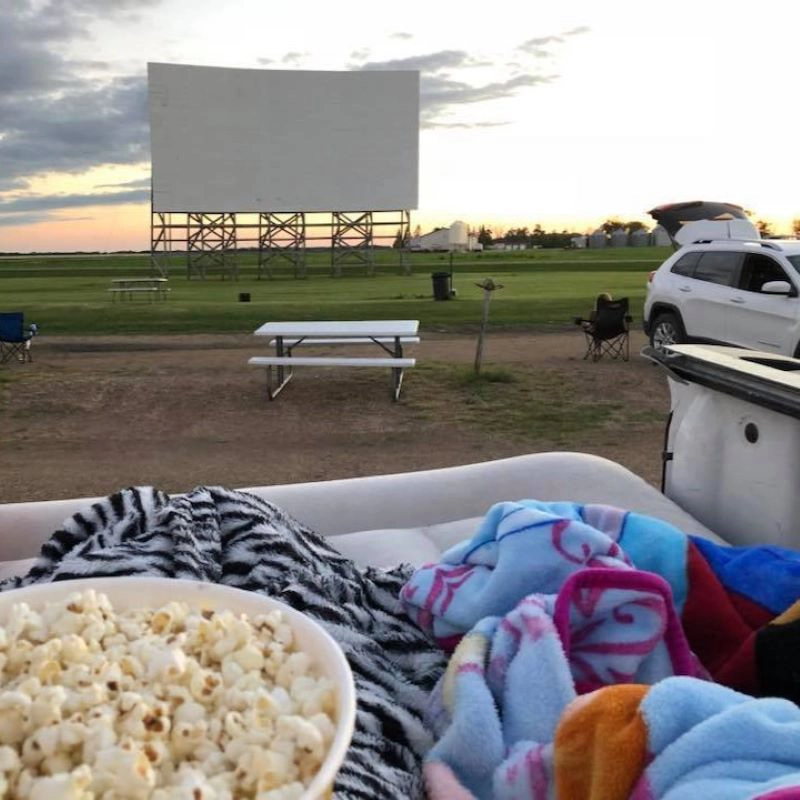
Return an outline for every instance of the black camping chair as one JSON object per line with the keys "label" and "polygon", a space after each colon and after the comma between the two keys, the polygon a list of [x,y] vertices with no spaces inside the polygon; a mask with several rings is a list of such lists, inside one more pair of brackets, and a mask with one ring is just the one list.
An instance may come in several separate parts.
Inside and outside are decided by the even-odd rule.
{"label": "black camping chair", "polygon": [[586,341],[586,350],[583,359],[591,358],[595,362],[606,356],[614,359],[621,358],[625,361],[629,360],[630,353],[629,334],[629,324],[633,318],[628,314],[629,304],[628,298],[613,300],[602,296],[597,299],[596,309],[590,319],[574,318],[575,323],[581,325]]}
{"label": "black camping chair", "polygon": [[6,363],[15,357],[19,362],[32,361],[30,343],[37,330],[36,324],[32,323],[26,328],[24,324],[24,314],[20,312],[0,312],[0,364]]}

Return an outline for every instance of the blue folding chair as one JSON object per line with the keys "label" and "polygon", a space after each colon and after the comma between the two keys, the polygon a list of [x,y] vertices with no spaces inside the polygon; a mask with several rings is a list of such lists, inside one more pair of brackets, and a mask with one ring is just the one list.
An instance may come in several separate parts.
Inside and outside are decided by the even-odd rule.
{"label": "blue folding chair", "polygon": [[0,312],[0,364],[6,363],[15,357],[19,362],[32,361],[30,349],[31,340],[38,330],[38,326],[33,322],[26,328],[24,324],[24,314],[20,312]]}

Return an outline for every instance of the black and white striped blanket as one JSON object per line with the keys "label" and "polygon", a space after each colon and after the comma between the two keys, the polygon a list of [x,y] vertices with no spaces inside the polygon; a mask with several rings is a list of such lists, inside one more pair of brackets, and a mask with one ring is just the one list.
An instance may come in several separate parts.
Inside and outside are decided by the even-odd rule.
{"label": "black and white striped blanket", "polygon": [[0,582],[0,591],[36,583],[96,576],[149,575],[210,581],[268,594],[319,620],[343,648],[354,674],[358,697],[356,732],[335,788],[336,798],[414,798],[423,796],[420,761],[433,742],[422,720],[426,699],[446,664],[443,652],[402,613],[397,597],[413,569],[402,566],[389,570],[361,569],[315,534],[275,506],[246,493],[217,488],[200,487],[186,495],[172,498],[152,488],[127,489],[95,504],[70,518],[47,542],[29,574]]}

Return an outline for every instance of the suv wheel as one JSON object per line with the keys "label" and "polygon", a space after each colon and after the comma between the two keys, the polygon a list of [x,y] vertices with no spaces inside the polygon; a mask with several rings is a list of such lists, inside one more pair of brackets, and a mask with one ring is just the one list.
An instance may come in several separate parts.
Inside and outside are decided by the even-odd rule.
{"label": "suv wheel", "polygon": [[660,350],[669,345],[674,344],[679,344],[684,341],[685,337],[682,325],[676,314],[665,312],[657,315],[653,322],[650,335],[650,342],[653,347]]}

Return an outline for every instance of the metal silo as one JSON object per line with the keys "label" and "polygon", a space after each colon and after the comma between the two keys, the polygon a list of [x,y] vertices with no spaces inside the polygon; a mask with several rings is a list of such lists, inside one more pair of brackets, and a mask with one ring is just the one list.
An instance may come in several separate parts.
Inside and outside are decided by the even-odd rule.
{"label": "metal silo", "polygon": [[623,228],[617,228],[611,232],[609,239],[609,247],[628,247],[628,232]]}
{"label": "metal silo", "polygon": [[589,247],[593,249],[602,248],[606,247],[607,241],[607,237],[605,231],[601,229],[596,230],[588,236],[589,242]]}
{"label": "metal silo", "polygon": [[449,231],[449,238],[450,250],[459,251],[466,251],[468,246],[468,228],[467,224],[461,221],[456,221],[451,224]]}

